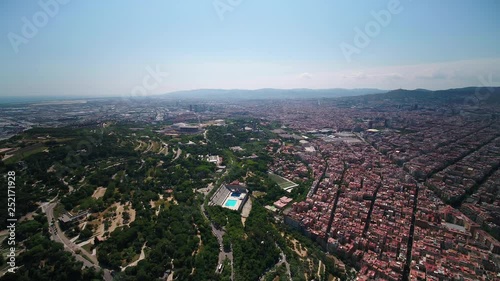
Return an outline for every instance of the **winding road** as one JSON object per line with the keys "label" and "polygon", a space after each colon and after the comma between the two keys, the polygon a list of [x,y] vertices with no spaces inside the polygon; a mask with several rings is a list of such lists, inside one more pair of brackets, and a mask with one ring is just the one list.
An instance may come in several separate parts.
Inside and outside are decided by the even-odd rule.
{"label": "winding road", "polygon": [[89,253],[84,249],[72,242],[65,236],[64,232],[60,229],[59,225],[54,217],[54,209],[59,201],[54,199],[47,204],[42,206],[42,209],[46,214],[49,225],[54,222],[53,226],[49,230],[51,234],[51,239],[56,242],[62,243],[64,245],[64,249],[72,254],[77,260],[82,262],[84,266],[89,268],[93,267],[97,270],[103,270],[103,280],[108,281],[112,281],[113,279],[111,273],[108,269],[104,269],[100,267],[97,258]]}
{"label": "winding road", "polygon": [[207,216],[205,213],[205,208],[203,202],[201,205],[201,210],[203,215],[210,223],[211,229],[212,227],[212,232],[217,239],[219,243],[220,248],[218,264],[216,265],[222,264],[226,258],[229,259],[231,266],[231,280],[234,280],[234,274],[233,257],[232,246],[230,251],[229,252],[225,252],[223,248],[223,237],[225,233],[225,231],[221,229],[220,230],[215,227],[211,221]]}

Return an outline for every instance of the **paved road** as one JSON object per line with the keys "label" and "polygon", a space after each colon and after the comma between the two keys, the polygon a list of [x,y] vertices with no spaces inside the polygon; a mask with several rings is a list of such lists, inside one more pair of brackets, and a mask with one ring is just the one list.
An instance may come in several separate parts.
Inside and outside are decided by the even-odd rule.
{"label": "paved road", "polygon": [[[53,227],[50,230],[51,235],[51,239],[55,241],[63,244],[65,249],[66,250],[74,254],[78,260],[82,261],[86,267],[94,267],[99,264],[95,256],[93,256],[83,249],[79,247],[68,239],[60,228],[54,217],[53,212],[57,202],[53,202],[48,204],[45,211],[46,211],[47,217],[49,224],[52,222],[55,222]],[[81,249],[81,253],[88,257],[90,261],[84,258],[80,255],[75,253],[75,251],[79,250]]]}
{"label": "paved road", "polygon": [[204,217],[208,220],[209,220],[211,228],[212,228],[212,232],[217,239],[219,243],[220,249],[218,264],[216,265],[223,263],[226,258],[230,260],[231,266],[231,280],[235,280],[234,279],[233,254],[232,249],[232,246],[229,252],[224,252],[223,247],[223,237],[225,233],[225,231],[221,229],[217,229],[206,215],[205,212],[204,204],[202,202],[201,206],[201,210]]}
{"label": "paved road", "polygon": [[[53,211],[58,202],[57,200],[51,202],[42,208],[42,210],[45,209],[46,214],[49,225],[54,219],[54,227],[50,228],[51,236],[52,240],[63,244],[65,250],[71,253],[75,256],[76,260],[81,261],[85,267],[93,267],[97,270],[103,270],[103,279],[106,281],[112,281],[113,279],[109,270],[101,268],[96,257],[92,255],[85,250],[69,240],[60,228],[54,217]],[[80,253],[76,253],[77,250]],[[83,258],[82,254],[85,256]],[[88,259],[84,258],[87,257]]]}

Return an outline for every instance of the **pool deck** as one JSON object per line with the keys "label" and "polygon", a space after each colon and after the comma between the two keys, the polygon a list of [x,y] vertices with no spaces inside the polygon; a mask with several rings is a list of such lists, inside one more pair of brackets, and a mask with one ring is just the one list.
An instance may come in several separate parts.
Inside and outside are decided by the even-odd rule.
{"label": "pool deck", "polygon": [[245,196],[244,194],[239,194],[239,196],[237,197],[232,196],[232,194],[230,194],[225,200],[223,205],[222,206],[229,209],[238,211],[240,208],[240,206],[244,200]]}

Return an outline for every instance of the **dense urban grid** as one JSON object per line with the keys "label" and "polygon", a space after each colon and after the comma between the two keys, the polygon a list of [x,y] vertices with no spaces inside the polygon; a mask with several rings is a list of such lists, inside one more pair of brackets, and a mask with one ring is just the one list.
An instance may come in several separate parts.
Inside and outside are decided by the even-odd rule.
{"label": "dense urban grid", "polygon": [[[499,89],[490,94],[492,100],[469,104],[464,97],[467,93],[428,96],[397,90],[384,94],[339,98],[259,100],[176,100],[165,98],[134,100],[92,100],[5,106],[0,116],[2,138],[9,138],[35,127],[72,128],[106,127],[112,124],[129,124],[127,131],[112,132],[120,143],[132,143],[136,150],[163,155],[158,165],[150,158],[136,164],[149,168],[145,182],[153,181],[157,174],[169,178],[168,172],[179,173],[197,183],[196,190],[203,195],[202,217],[193,212],[193,225],[184,228],[198,238],[189,240],[190,250],[206,239],[204,231],[211,228],[221,248],[217,272],[223,272],[223,267],[231,267],[230,280],[245,280],[254,274],[262,280],[276,276],[298,280],[297,271],[291,263],[300,261],[300,253],[288,255],[288,243],[296,243],[300,237],[307,237],[333,258],[339,278],[363,280],[497,280],[500,276],[500,117],[500,108],[496,100]],[[239,237],[245,233],[270,244],[269,236],[278,237],[268,259],[256,266],[267,270],[253,274],[241,256],[251,254]],[[161,198],[151,195],[151,205],[158,217],[160,201],[193,203],[186,196],[188,184],[169,181],[169,186],[161,186]],[[22,159],[45,149],[40,143],[22,147],[0,147],[3,162],[22,166]],[[111,259],[120,255],[109,243],[117,236],[101,233],[96,239],[109,254],[98,258],[101,265],[116,269],[126,265]],[[131,225],[138,211],[151,215],[146,208],[122,203],[132,199],[125,195],[116,206],[128,214],[121,223]],[[273,220],[265,235],[253,224],[263,205]],[[178,161],[194,167],[209,162],[205,168],[196,170],[196,176],[180,170],[178,166],[163,163],[170,152],[172,162]],[[326,278],[322,257],[318,259],[319,264],[300,272],[304,276]],[[75,213],[65,220],[77,220],[81,217],[91,217],[92,211],[81,207],[84,213]],[[155,129],[135,140],[144,124],[152,125]],[[148,239],[134,246],[143,259]],[[233,223],[241,218],[233,212],[241,212],[242,226],[235,228]],[[164,273],[164,278],[173,278],[173,267]],[[123,155],[114,160],[119,166],[126,162]],[[191,273],[183,271],[181,276],[195,276],[194,266]],[[203,218],[211,222],[199,228]],[[168,173],[155,169],[163,166]],[[165,136],[174,138],[162,143]],[[107,161],[107,169],[115,164]],[[113,177],[125,177],[124,172]]]}

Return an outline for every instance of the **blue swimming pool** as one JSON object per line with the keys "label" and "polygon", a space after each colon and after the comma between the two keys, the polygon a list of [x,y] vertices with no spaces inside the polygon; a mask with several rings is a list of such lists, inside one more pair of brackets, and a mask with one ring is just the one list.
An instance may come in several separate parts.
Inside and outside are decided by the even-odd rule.
{"label": "blue swimming pool", "polygon": [[237,202],[237,200],[231,199],[229,199],[225,204],[225,206],[229,207],[233,207],[236,206]]}

